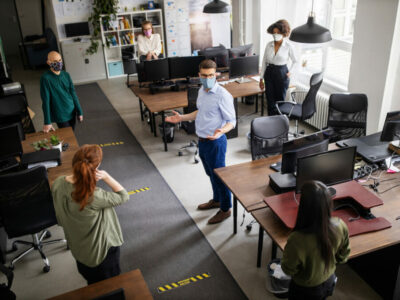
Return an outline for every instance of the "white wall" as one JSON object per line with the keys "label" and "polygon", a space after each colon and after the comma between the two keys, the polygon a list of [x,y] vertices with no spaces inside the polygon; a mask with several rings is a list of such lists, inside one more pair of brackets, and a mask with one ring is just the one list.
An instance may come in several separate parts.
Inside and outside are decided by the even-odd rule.
{"label": "white wall", "polygon": [[16,0],[16,4],[22,32],[23,37],[30,35],[39,35],[43,34],[42,27],[42,17],[41,4],[41,0]]}
{"label": "white wall", "polygon": [[[390,109],[391,101],[389,95],[385,97],[384,96],[388,75],[392,76],[394,72],[392,69],[389,73],[389,65],[391,53],[398,8],[398,0],[360,0],[357,7],[354,34],[354,38],[348,88],[349,92],[360,93],[365,93],[368,97],[369,102],[367,124],[367,133],[378,132],[381,128],[382,116]],[[388,86],[390,89],[390,81]]]}

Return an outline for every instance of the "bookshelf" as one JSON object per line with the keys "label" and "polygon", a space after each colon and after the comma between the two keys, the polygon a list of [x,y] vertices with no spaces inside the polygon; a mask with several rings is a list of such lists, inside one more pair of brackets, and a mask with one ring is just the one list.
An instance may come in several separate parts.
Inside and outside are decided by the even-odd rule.
{"label": "bookshelf", "polygon": [[104,45],[103,50],[106,64],[107,76],[109,78],[124,76],[122,60],[122,52],[125,48],[134,47],[134,58],[138,60],[137,49],[137,35],[142,34],[141,27],[142,21],[147,20],[151,21],[153,24],[153,33],[157,33],[160,34],[162,46],[162,52],[165,56],[165,43],[162,10],[160,9],[155,9],[153,10],[144,10],[118,13],[115,18],[107,23],[103,20],[104,16],[101,19],[101,31],[102,41]]}

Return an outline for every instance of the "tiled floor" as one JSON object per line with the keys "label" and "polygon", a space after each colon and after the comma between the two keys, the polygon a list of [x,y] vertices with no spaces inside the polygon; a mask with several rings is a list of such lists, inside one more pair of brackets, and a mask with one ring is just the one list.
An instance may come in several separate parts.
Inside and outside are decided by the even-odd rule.
{"label": "tiled floor", "polygon": [[[163,152],[163,145],[160,137],[155,138],[150,132],[148,125],[140,120],[139,108],[137,99],[125,85],[125,78],[102,80],[98,83],[153,162],[175,193],[244,291],[249,299],[275,299],[273,295],[267,292],[265,288],[266,276],[266,266],[270,253],[271,240],[265,235],[264,242],[262,269],[256,268],[256,260],[258,233],[258,225],[254,225],[251,232],[245,231],[245,226],[239,227],[238,234],[232,235],[232,218],[218,225],[207,225],[207,220],[214,212],[196,210],[197,205],[202,202],[208,201],[212,196],[211,186],[201,164],[194,164],[191,152],[181,157],[177,155],[179,147],[187,143],[193,137],[187,136],[183,130],[176,131],[174,143],[169,144],[169,152]],[[63,247],[57,245],[49,247],[47,253],[52,265],[50,273],[44,275],[41,271],[41,261],[38,255],[29,255],[16,266],[14,284],[13,288],[17,294],[19,299],[44,299],[82,286],[86,284],[76,270],[75,263],[69,251],[65,251]],[[379,299],[378,295],[367,285],[347,266],[339,266],[337,270],[338,284],[333,299]],[[239,103],[239,110],[239,137],[228,141],[227,165],[231,165],[252,160],[248,150],[246,134],[249,130],[250,121],[258,115],[252,114],[254,107]],[[44,71],[24,71],[17,65],[14,69],[14,79],[25,84],[29,104],[36,113],[34,120],[36,130],[41,130],[43,120],[39,88],[39,82],[40,74]],[[55,227],[52,231],[55,237],[62,236],[62,229]],[[246,213],[245,224],[251,220],[250,215]],[[239,206],[239,217],[244,212]],[[200,296],[192,299],[202,299]]]}

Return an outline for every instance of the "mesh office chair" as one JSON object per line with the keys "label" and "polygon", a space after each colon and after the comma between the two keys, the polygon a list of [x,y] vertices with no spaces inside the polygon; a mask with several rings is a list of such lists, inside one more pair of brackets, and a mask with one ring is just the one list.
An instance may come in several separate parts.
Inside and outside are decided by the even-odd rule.
{"label": "mesh office chair", "polygon": [[0,176],[0,216],[2,223],[9,238],[14,238],[32,234],[32,242],[17,240],[13,242],[12,246],[13,250],[17,250],[17,244],[29,245],[31,247],[18,255],[11,261],[10,268],[13,269],[16,262],[24,256],[33,250],[37,250],[40,254],[45,264],[42,271],[47,272],[51,269],[49,262],[42,250],[45,245],[61,242],[67,243],[65,239],[59,239],[48,241],[43,241],[44,237],[49,237],[50,233],[45,229],[56,224],[57,224],[51,191],[49,185],[46,168],[42,165],[34,168],[25,170],[18,172]]}
{"label": "mesh office chair", "polygon": [[[197,104],[196,106],[199,88],[200,87],[188,87],[187,91],[188,105],[188,106],[184,108],[184,114],[187,114],[197,110]],[[184,150],[195,147],[194,162],[197,163],[199,162],[198,151],[198,144],[196,140],[191,140],[188,145],[186,145],[180,148],[177,155],[182,156],[183,154],[183,150]],[[189,134],[194,134],[195,132],[195,122],[193,121],[190,121],[186,122],[182,122],[182,128]]]}
{"label": "mesh office chair", "polygon": [[[308,119],[312,117],[316,111],[316,99],[317,93],[323,81],[323,73],[321,72],[312,75],[310,79],[310,89],[306,92],[293,92],[291,95],[293,101],[276,101],[276,107],[280,115],[287,115],[291,119],[295,119],[295,133],[293,134],[295,137],[299,136],[298,125],[298,121],[303,121]],[[303,94],[306,93],[303,103],[297,103],[300,102],[295,100],[299,97],[297,95]]]}
{"label": "mesh office chair", "polygon": [[345,139],[356,137],[365,136],[366,132],[368,101],[366,94],[332,94],[329,99],[329,109],[327,125],[327,132],[329,135],[330,142],[336,142]]}
{"label": "mesh office chair", "polygon": [[[288,140],[289,126],[289,121],[286,115],[274,115],[276,116],[259,117],[251,121],[250,141],[252,161],[257,160],[272,155],[281,153],[283,144]],[[253,219],[245,228],[250,231],[253,224],[257,222]],[[244,223],[245,215],[245,210],[243,213],[243,221],[241,225]]]}
{"label": "mesh office chair", "polygon": [[9,118],[13,119],[11,123],[15,122],[14,118],[18,115],[22,125],[25,133],[34,133],[35,129],[32,121],[29,114],[26,98],[23,94],[17,94],[11,95],[6,97],[0,98],[0,123],[6,126],[9,122],[8,121]]}

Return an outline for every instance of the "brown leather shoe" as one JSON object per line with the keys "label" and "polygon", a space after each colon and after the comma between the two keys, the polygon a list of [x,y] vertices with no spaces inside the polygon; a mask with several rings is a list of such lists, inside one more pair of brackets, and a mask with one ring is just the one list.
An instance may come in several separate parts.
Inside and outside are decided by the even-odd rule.
{"label": "brown leather shoe", "polygon": [[220,208],[220,203],[215,201],[212,198],[211,200],[205,203],[198,205],[198,209],[201,210],[206,210],[216,208]]}
{"label": "brown leather shoe", "polygon": [[219,223],[228,218],[231,216],[231,211],[229,210],[225,212],[221,210],[219,210],[216,215],[211,218],[208,220],[208,224],[214,224]]}

